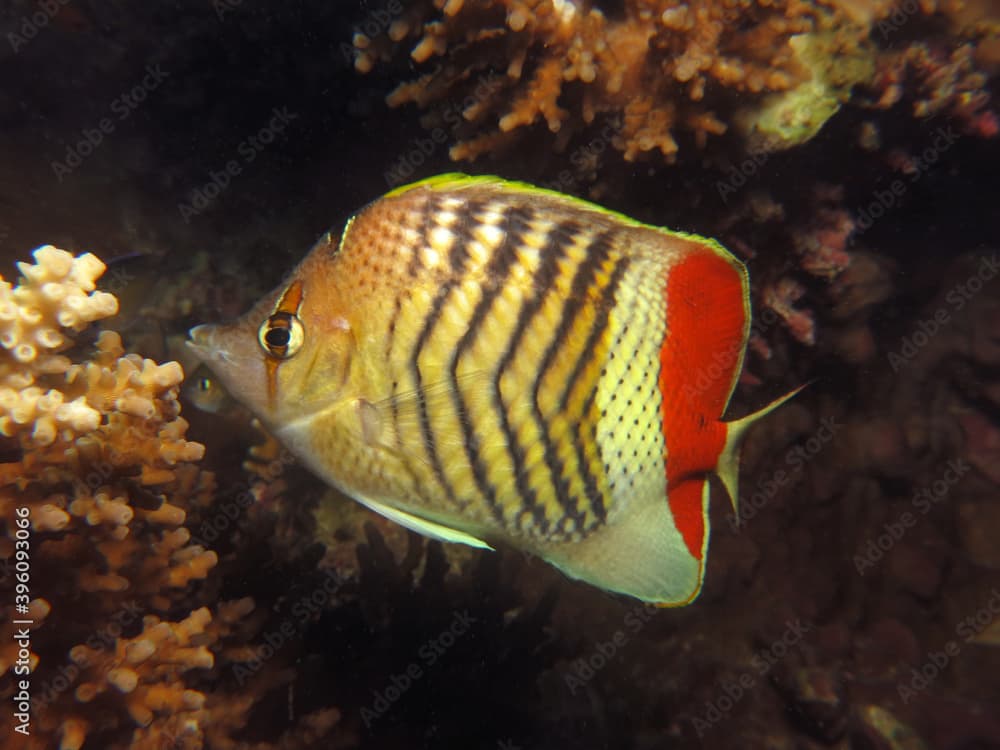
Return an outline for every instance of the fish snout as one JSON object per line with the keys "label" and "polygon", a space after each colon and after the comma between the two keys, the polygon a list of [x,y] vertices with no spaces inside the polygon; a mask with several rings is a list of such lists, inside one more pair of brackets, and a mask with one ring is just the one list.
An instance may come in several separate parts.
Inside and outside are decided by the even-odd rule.
{"label": "fish snout", "polygon": [[220,352],[214,340],[217,326],[203,324],[190,329],[188,333],[189,338],[184,342],[204,364],[208,364],[220,358]]}
{"label": "fish snout", "polygon": [[199,325],[189,330],[186,346],[218,379],[217,385],[236,401],[243,404],[261,418],[270,413],[268,374],[264,356],[257,339],[243,322],[230,325]]}

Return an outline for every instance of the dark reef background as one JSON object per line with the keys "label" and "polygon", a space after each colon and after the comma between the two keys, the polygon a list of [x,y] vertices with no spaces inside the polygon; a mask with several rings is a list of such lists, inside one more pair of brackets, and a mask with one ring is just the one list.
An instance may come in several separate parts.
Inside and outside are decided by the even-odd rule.
{"label": "dark reef background", "polygon": [[[981,60],[980,105],[971,116],[956,106],[916,116],[914,102],[928,93],[902,79],[898,102],[874,108],[857,92],[808,142],[782,151],[752,153],[730,131],[700,147],[694,134],[681,132],[674,164],[651,152],[629,163],[602,133],[600,118],[557,145],[541,124],[515,145],[457,164],[448,157],[455,133],[436,124],[433,105],[389,108],[385,96],[428,70],[404,53],[389,52],[364,76],[356,70],[357,34],[373,23],[378,36],[397,3],[338,2],[3,0],[0,7],[0,270],[12,282],[15,263],[41,244],[96,254],[110,266],[102,284],[121,300],[121,313],[106,325],[121,332],[127,349],[163,362],[184,355],[177,343],[191,325],[234,317],[279,281],[319,236],[395,185],[402,170],[414,179],[452,170],[501,175],[562,188],[648,222],[715,237],[749,263],[758,325],[730,414],[741,415],[807,380],[814,384],[752,434],[743,457],[741,526],[714,497],[712,548],[703,596],[687,609],[657,611],[575,582],[510,549],[490,555],[443,548],[402,531],[332,492],[268,444],[257,430],[241,412],[207,413],[182,398],[189,438],[207,445],[202,467],[215,472],[215,503],[188,509],[190,535],[218,553],[218,566],[163,614],[176,621],[195,607],[251,596],[256,606],[240,631],[244,656],[220,636],[213,668],[188,671],[185,683],[222,711],[239,701],[247,720],[214,733],[205,726],[141,733],[110,695],[83,710],[101,718],[81,747],[336,748],[817,748],[984,750],[1000,747],[1000,143],[995,133],[996,63]],[[946,61],[952,44],[938,8],[877,43],[884,50],[918,41]],[[40,680],[51,679],[65,638],[44,639],[73,617],[74,600],[49,597],[54,610],[36,636]],[[47,707],[55,748],[62,714],[74,711],[72,690]],[[211,523],[249,487],[254,501],[218,528]],[[24,748],[3,709],[1,746]],[[927,77],[960,96],[944,62]],[[597,3],[612,18],[635,3]],[[876,72],[854,90],[886,85]],[[996,22],[1000,7],[980,2]]]}

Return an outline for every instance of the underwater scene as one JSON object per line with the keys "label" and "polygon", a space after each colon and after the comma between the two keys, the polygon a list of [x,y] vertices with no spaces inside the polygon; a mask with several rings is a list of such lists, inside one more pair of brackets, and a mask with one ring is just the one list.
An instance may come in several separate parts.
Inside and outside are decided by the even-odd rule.
{"label": "underwater scene", "polygon": [[0,0],[0,750],[483,749],[999,750],[1000,730],[1000,1],[981,0]]}

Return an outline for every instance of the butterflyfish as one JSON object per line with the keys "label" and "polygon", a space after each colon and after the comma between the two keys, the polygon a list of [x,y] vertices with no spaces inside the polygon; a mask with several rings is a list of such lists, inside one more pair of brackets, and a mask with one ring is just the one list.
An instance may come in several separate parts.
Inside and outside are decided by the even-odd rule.
{"label": "butterflyfish", "polygon": [[660,606],[691,603],[702,587],[709,543],[709,476],[716,473],[736,510],[739,448],[748,428],[789,396],[734,422],[722,419],[741,370],[751,322],[748,276],[744,265],[714,240],[650,226],[580,199],[499,178],[446,174],[395,189],[349,218],[339,235],[327,232],[282,285],[233,325],[201,325],[190,331],[190,346],[236,399],[247,405],[312,472],[371,509],[430,538],[487,548],[505,544],[541,557],[571,577]]}

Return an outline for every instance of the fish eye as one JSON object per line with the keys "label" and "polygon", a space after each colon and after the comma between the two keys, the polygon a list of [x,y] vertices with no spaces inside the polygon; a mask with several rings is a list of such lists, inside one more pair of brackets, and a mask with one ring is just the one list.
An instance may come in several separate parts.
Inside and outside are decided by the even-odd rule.
{"label": "fish eye", "polygon": [[212,382],[210,378],[206,377],[203,377],[198,380],[197,386],[200,391],[205,392],[209,391],[212,386]]}
{"label": "fish eye", "polygon": [[280,359],[287,359],[295,355],[300,348],[304,340],[304,329],[299,319],[294,315],[287,313],[275,313],[266,320],[259,329],[258,338],[260,345],[269,356]]}
{"label": "fish eye", "polygon": [[290,340],[290,333],[287,328],[275,327],[268,330],[265,335],[265,340],[268,346],[273,349],[287,346]]}

